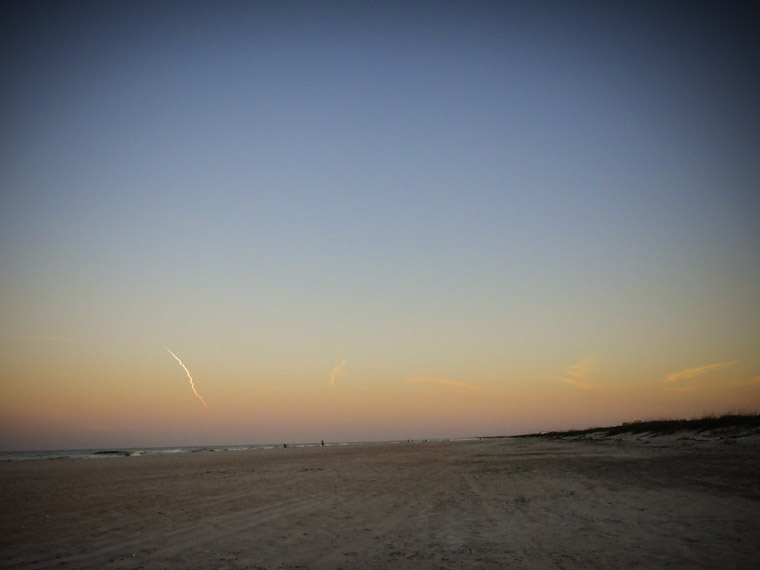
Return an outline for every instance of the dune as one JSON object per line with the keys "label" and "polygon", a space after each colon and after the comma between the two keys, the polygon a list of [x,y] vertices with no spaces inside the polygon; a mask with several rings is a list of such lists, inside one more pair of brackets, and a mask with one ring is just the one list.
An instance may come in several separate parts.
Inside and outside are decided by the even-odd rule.
{"label": "dune", "polygon": [[731,444],[739,442],[750,445],[760,445],[760,415],[755,414],[737,415],[710,416],[696,419],[661,420],[624,422],[622,425],[555,432],[544,432],[537,434],[528,434],[516,437],[573,440],[587,440],[612,442],[621,441],[633,441],[644,443],[688,445],[698,443],[712,443],[716,442]]}
{"label": "dune", "polygon": [[535,438],[315,447],[152,456],[7,462],[0,464],[0,544],[2,568],[161,569],[271,569],[658,568],[756,568],[760,538],[759,448],[750,444],[648,445],[624,442],[615,445]]}

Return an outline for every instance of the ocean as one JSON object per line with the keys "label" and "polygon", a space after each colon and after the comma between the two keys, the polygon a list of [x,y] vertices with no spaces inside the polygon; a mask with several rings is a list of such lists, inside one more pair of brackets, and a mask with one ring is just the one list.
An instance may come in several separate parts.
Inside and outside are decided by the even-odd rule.
{"label": "ocean", "polygon": [[[285,444],[258,444],[254,445],[222,446],[151,447],[141,448],[114,448],[70,450],[24,451],[0,451],[0,461],[42,460],[65,459],[104,459],[116,457],[131,457],[151,455],[214,452],[229,452],[250,450],[283,448]],[[312,447],[321,446],[320,442],[313,443],[301,443],[287,444],[287,447]],[[349,445],[349,443],[341,442],[339,443],[325,443],[324,446]],[[350,445],[360,444],[365,442],[357,442]]]}

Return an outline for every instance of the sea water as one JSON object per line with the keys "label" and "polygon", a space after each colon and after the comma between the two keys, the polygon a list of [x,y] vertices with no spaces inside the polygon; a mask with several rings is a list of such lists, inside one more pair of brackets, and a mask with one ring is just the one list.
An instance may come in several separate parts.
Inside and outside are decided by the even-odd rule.
{"label": "sea water", "polygon": [[70,450],[18,451],[0,451],[0,461],[67,459],[101,459],[117,457],[130,457],[152,455],[175,454],[226,451],[238,451],[258,449],[270,449],[283,446],[281,445],[270,445],[207,446],[159,447],[133,448],[113,448]]}
{"label": "sea water", "polygon": [[[202,446],[162,447],[128,448],[109,448],[74,450],[14,451],[0,451],[0,461],[41,460],[66,459],[103,459],[117,457],[132,457],[152,455],[210,452],[228,452],[252,450],[284,448],[284,444],[254,444],[250,445]],[[401,443],[397,441],[389,441],[387,442],[343,442],[325,443],[324,447],[331,446],[360,445],[372,443]],[[319,441],[312,443],[289,443],[286,447],[318,447],[322,445]]]}

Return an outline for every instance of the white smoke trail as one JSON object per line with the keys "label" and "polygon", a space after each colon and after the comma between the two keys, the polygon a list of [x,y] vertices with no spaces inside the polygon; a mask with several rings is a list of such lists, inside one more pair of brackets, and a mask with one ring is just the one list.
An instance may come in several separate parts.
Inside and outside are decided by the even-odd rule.
{"label": "white smoke trail", "polygon": [[187,368],[177,356],[167,347],[163,345],[166,350],[173,356],[186,372],[192,390],[195,396],[202,402],[204,406],[208,409],[208,405],[201,395],[197,392],[192,378],[190,373]]}
{"label": "white smoke trail", "polygon": [[337,375],[342,367],[347,363],[347,359],[343,359],[342,361],[333,368],[330,379],[330,384],[333,384]]}

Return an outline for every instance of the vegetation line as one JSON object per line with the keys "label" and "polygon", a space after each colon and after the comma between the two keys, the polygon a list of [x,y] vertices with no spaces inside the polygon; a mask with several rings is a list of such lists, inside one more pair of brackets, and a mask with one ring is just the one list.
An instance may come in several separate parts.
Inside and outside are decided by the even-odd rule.
{"label": "vegetation line", "polygon": [[727,414],[719,416],[710,414],[697,419],[665,419],[661,420],[628,422],[617,426],[588,428],[581,430],[555,431],[518,435],[513,437],[525,438],[532,437],[554,438],[572,436],[580,436],[594,434],[610,436],[625,434],[638,434],[649,433],[659,435],[666,435],[688,430],[698,432],[722,429],[731,430],[745,430],[760,429],[760,414],[756,413],[749,414]]}

